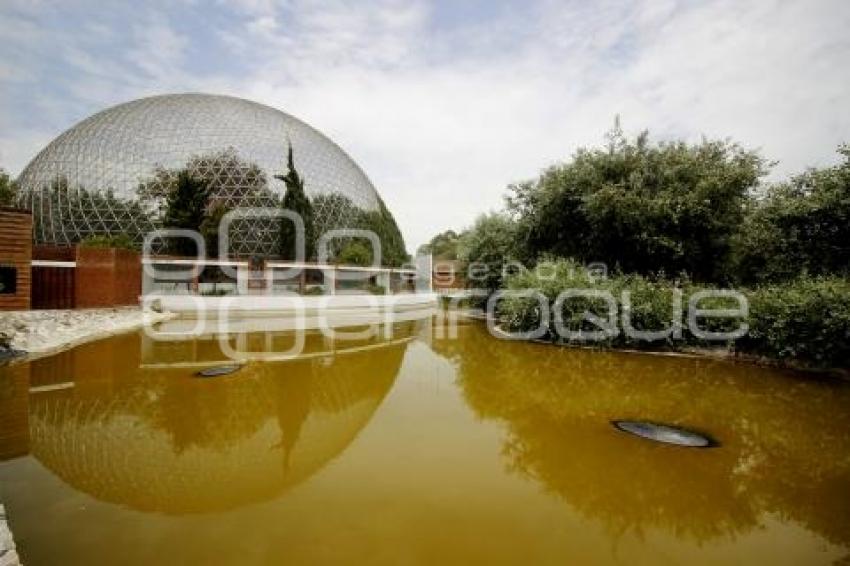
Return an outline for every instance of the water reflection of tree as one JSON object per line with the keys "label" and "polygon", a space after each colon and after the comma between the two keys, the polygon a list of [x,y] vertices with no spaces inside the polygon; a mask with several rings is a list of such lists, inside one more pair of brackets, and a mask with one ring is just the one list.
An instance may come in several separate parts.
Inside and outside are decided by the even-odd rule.
{"label": "water reflection of tree", "polygon": [[[232,376],[208,380],[192,378],[190,369],[138,370],[139,338],[130,341],[106,341],[63,354],[78,357],[80,364],[63,364],[75,383],[75,388],[34,398],[29,412],[33,454],[46,466],[72,486],[102,500],[121,503],[137,509],[179,513],[212,511],[264,500],[303,480],[344,450],[369,419],[393,383],[405,350],[404,344],[390,345],[358,354],[281,363],[251,363]],[[91,360],[105,361],[97,373],[92,371]]]}
{"label": "water reflection of tree", "polygon": [[[456,363],[465,397],[481,417],[505,420],[511,432],[503,450],[511,468],[538,481],[588,517],[599,519],[614,533],[632,532],[640,535],[652,528],[699,541],[734,536],[753,530],[769,512],[781,520],[798,522],[836,544],[850,545],[850,519],[845,503],[850,500],[850,436],[850,388],[843,384],[806,380],[759,368],[705,360],[663,358],[571,350],[495,340],[478,327],[464,328],[461,340],[438,341],[434,347]],[[608,423],[613,418],[648,418],[706,429],[716,435],[724,446],[711,450],[688,450],[645,442],[616,432]]]}

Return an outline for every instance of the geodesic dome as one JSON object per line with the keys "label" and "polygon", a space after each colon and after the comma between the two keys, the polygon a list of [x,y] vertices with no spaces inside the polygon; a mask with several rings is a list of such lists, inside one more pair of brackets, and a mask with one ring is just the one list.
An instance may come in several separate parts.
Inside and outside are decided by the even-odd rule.
{"label": "geodesic dome", "polygon": [[[180,171],[186,170],[207,182],[211,190],[211,202],[227,207],[277,207],[285,190],[284,183],[273,176],[287,173],[287,150],[292,145],[295,165],[311,200],[318,230],[349,227],[358,211],[376,211],[380,207],[378,194],[366,175],[343,150],[321,133],[292,116],[267,106],[234,97],[202,94],[178,94],[149,97],[114,106],[85,119],[56,138],[30,162],[19,177],[21,205],[33,211],[35,243],[66,246],[96,235],[114,236],[125,234],[139,244],[147,232],[161,225],[165,194]],[[241,222],[231,238],[233,255],[265,254],[272,255],[278,251],[278,222],[261,219]]]}

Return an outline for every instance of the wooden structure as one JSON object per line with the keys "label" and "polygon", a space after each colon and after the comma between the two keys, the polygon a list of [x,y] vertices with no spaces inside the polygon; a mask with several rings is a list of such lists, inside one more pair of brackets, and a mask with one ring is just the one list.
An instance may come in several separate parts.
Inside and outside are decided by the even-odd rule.
{"label": "wooden structure", "polygon": [[32,248],[32,217],[29,212],[10,208],[0,208],[0,310],[26,310],[30,308],[31,284],[30,267]]}
{"label": "wooden structure", "polygon": [[0,206],[0,310],[59,309],[105,307],[138,304],[141,293],[142,269],[139,253],[133,251],[113,248],[32,246],[32,215],[27,211]]}
{"label": "wooden structure", "polygon": [[33,250],[32,275],[33,282],[32,309],[85,308],[106,307],[138,304],[141,293],[141,262],[138,252],[115,248],[73,247],[38,247]]}
{"label": "wooden structure", "polygon": [[94,248],[77,246],[76,251],[76,271],[75,308],[87,308],[132,305],[137,305],[141,294],[141,263],[139,253],[130,250],[111,248]]}
{"label": "wooden structure", "polygon": [[32,273],[32,309],[69,309],[75,307],[76,287],[76,249],[72,247],[58,247],[36,246],[33,250]]}

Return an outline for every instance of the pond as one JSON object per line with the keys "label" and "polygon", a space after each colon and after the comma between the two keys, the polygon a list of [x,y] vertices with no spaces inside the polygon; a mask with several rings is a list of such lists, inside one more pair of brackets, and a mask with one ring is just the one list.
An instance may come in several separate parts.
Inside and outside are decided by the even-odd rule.
{"label": "pond", "polygon": [[[155,341],[140,333],[113,337],[46,358],[0,368],[0,493],[24,564],[190,564],[345,563],[637,564],[688,563],[830,564],[850,557],[850,385],[838,380],[716,360],[591,351],[497,340],[477,323],[462,325],[451,339],[443,327],[420,321],[400,324],[379,336],[337,341],[315,332],[307,335],[299,359],[249,361],[231,375],[198,379],[197,370],[226,360],[216,339]],[[610,421],[619,419],[669,423],[709,433],[720,445],[704,449],[659,444],[615,429]],[[293,336],[232,336],[232,343],[256,352],[288,348]]]}

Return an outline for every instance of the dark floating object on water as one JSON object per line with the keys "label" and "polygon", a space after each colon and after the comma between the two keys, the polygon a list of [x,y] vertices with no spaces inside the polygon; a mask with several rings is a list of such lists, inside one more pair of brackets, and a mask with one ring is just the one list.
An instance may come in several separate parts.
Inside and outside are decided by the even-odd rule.
{"label": "dark floating object on water", "polygon": [[683,428],[643,421],[616,420],[611,423],[619,430],[647,439],[663,443],[687,447],[703,448],[714,447],[719,445],[714,439],[699,433]]}
{"label": "dark floating object on water", "polygon": [[218,366],[207,368],[197,372],[196,376],[197,375],[201,377],[216,377],[230,374],[235,372],[241,369],[242,365],[221,365],[223,366]]}

